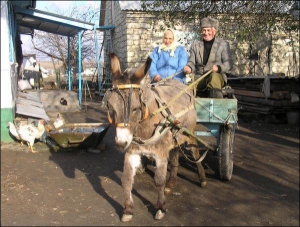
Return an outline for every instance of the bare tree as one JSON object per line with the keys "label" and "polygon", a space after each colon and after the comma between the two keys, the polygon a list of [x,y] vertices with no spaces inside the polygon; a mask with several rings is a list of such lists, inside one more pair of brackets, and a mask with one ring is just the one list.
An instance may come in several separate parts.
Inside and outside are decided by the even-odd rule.
{"label": "bare tree", "polygon": [[[219,35],[225,37],[235,37],[240,41],[245,41],[249,43],[253,43],[264,34],[269,33],[275,29],[279,29],[288,33],[294,31],[299,33],[299,17],[295,16],[290,12],[297,7],[299,15],[299,3],[295,0],[292,1],[288,0],[277,1],[261,0],[209,0],[187,1],[160,1],[156,0],[152,1],[142,0],[142,9],[149,11],[156,15],[155,20],[150,23],[156,24],[158,20],[163,20],[166,27],[174,27],[179,18],[181,22],[191,24],[195,27],[195,31],[200,31],[199,26],[199,19],[209,16],[220,18],[222,23],[220,27]],[[161,29],[165,29],[163,26]]]}
{"label": "bare tree", "polygon": [[[68,37],[41,31],[35,31],[34,37],[32,41],[35,49],[41,53],[53,59],[56,59],[62,62],[64,69],[68,69]],[[72,6],[69,11],[63,11],[57,8],[52,8],[51,11],[57,14],[66,16],[83,21],[88,22],[92,22],[95,18],[99,18],[100,8],[93,8],[90,6]],[[81,61],[86,60],[92,61],[96,59],[96,52],[94,42],[94,32],[88,30],[82,32],[81,49]],[[71,67],[77,68],[78,58],[78,35],[70,38],[70,61]]]}

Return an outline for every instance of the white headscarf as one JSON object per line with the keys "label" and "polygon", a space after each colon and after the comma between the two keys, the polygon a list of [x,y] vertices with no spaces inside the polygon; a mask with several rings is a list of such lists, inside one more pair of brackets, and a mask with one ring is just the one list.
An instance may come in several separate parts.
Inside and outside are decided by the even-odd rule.
{"label": "white headscarf", "polygon": [[166,30],[165,29],[164,35],[166,31],[170,31],[173,33],[174,39],[170,46],[167,47],[163,42],[160,46],[159,44],[158,53],[162,52],[160,51],[162,50],[168,52],[170,51],[170,55],[171,57],[175,57],[175,54],[174,54],[177,47],[180,46],[180,43],[177,42],[177,38],[174,30],[169,28]]}

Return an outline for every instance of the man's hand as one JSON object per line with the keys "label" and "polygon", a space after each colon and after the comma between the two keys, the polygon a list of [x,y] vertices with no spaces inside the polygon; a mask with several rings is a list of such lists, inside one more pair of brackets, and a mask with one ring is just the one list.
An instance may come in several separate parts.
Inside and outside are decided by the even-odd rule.
{"label": "man's hand", "polygon": [[156,75],[153,77],[153,81],[158,82],[162,80],[163,79],[159,76],[161,75]]}
{"label": "man's hand", "polygon": [[214,72],[218,72],[218,66],[217,65],[213,65],[212,68],[213,73]]}
{"label": "man's hand", "polygon": [[183,73],[190,74],[192,72],[191,68],[189,66],[185,66],[183,70],[185,72]]}

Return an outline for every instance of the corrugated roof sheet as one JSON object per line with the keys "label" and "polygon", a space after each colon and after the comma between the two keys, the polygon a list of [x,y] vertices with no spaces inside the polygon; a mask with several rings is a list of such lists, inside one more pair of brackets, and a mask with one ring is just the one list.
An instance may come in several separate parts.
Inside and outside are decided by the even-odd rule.
{"label": "corrugated roof sheet", "polygon": [[31,117],[39,118],[48,121],[50,120],[49,116],[46,113],[44,107],[37,92],[35,93],[26,93],[18,92],[16,102],[16,113],[19,114]]}
{"label": "corrugated roof sheet", "polygon": [[[14,12],[19,29],[23,28],[27,28],[34,29],[51,33],[66,36],[74,36],[78,34],[78,31],[85,30],[91,30],[94,28],[94,24],[88,22],[82,21],[69,17],[63,16],[59,14],[56,14],[45,11],[39,10],[32,8],[25,9],[25,8],[14,6]],[[23,34],[21,29],[21,34]]]}

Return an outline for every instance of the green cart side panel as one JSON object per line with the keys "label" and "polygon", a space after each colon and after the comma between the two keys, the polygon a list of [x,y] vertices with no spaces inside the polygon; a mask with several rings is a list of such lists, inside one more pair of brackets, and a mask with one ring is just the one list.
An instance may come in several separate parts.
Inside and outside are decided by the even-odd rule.
{"label": "green cart side panel", "polygon": [[197,97],[196,99],[195,97],[195,105],[197,113],[197,123],[207,122],[214,123],[237,123],[238,118],[237,117],[237,111],[238,113],[237,104],[237,99],[221,99],[205,98],[201,98]]}

